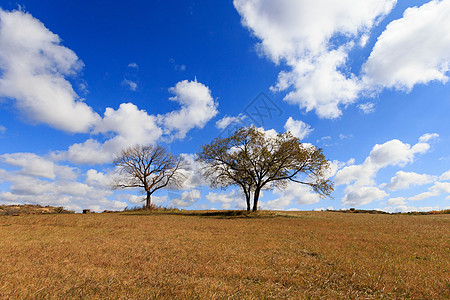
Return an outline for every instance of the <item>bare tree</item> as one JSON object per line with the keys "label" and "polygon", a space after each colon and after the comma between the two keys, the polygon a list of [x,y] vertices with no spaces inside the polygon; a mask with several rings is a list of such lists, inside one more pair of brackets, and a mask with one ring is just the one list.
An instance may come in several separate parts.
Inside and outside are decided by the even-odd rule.
{"label": "bare tree", "polygon": [[299,139],[287,132],[273,136],[251,125],[251,127],[238,129],[234,134],[226,138],[217,138],[210,143],[204,146],[198,156],[198,160],[206,165],[204,174],[211,182],[213,186],[225,188],[231,185],[237,184],[241,187],[245,195],[247,204],[247,210],[250,210],[251,195],[253,192],[253,211],[257,211],[259,198],[261,190],[277,188],[284,189],[289,182],[293,182],[308,185],[316,192],[322,196],[329,196],[333,190],[333,183],[326,179],[326,172],[329,168],[329,161],[324,157],[322,149],[310,145],[302,144]]}
{"label": "bare tree", "polygon": [[181,184],[184,178],[180,171],[184,166],[183,159],[179,156],[175,156],[167,152],[162,146],[152,146],[136,145],[131,147],[124,149],[118,154],[113,163],[117,168],[120,176],[115,179],[114,186],[117,188],[142,188],[146,193],[146,200],[145,207],[151,209],[151,195],[158,190],[169,186],[177,186]]}

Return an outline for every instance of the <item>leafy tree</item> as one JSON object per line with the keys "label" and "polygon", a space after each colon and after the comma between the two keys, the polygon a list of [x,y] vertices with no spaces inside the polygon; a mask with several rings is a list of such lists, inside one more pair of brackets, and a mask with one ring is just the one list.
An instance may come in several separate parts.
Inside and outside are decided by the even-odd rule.
{"label": "leafy tree", "polygon": [[168,153],[162,146],[152,146],[136,145],[131,147],[124,149],[118,154],[113,163],[117,167],[119,175],[115,180],[114,185],[117,188],[142,188],[146,193],[146,199],[145,208],[151,209],[151,195],[156,191],[170,185],[175,186],[180,185],[185,177],[180,172],[184,165],[182,158]]}
{"label": "leafy tree", "polygon": [[330,165],[329,161],[324,157],[323,150],[309,144],[303,144],[289,132],[278,134],[264,131],[253,126],[239,129],[230,136],[225,138],[216,138],[209,144],[203,146],[197,159],[205,165],[204,176],[210,180],[212,186],[224,188],[233,185],[238,185],[243,191],[246,198],[247,210],[250,210],[251,195],[253,194],[253,211],[257,211],[260,193],[262,189],[285,188],[289,182],[293,182],[310,186],[313,190],[324,197],[330,195],[333,190],[333,183],[325,177]]}

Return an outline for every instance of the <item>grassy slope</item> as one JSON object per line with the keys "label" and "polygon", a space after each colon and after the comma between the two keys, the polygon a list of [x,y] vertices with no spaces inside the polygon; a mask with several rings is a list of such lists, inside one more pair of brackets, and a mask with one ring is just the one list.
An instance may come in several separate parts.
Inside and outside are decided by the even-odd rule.
{"label": "grassy slope", "polygon": [[291,212],[287,215],[263,212],[258,217],[186,215],[163,213],[149,215],[131,212],[118,214],[4,216],[0,218],[0,298],[66,298],[87,299],[186,298],[343,298],[422,298],[444,299],[450,297],[449,270],[450,260],[449,241],[450,215],[434,215],[422,216],[349,214],[325,212]]}

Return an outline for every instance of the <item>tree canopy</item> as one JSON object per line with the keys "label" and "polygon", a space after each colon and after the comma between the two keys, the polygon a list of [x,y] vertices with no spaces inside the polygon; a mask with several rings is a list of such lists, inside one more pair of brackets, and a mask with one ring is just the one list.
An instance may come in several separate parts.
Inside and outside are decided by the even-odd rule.
{"label": "tree canopy", "polygon": [[260,193],[262,189],[285,188],[289,182],[293,182],[310,186],[313,191],[324,197],[330,195],[333,190],[333,183],[325,177],[330,164],[325,157],[322,149],[309,144],[304,144],[289,132],[279,134],[252,126],[240,128],[230,136],[225,138],[216,138],[209,144],[203,146],[198,156],[198,160],[205,164],[204,173],[214,187],[225,188],[232,185],[238,185],[242,190],[245,196],[248,210],[250,211],[251,197],[253,193],[253,211],[257,210]]}

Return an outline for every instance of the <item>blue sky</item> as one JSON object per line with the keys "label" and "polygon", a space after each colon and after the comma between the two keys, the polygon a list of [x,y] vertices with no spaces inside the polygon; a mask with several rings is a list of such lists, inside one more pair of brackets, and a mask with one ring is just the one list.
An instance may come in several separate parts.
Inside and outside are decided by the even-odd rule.
{"label": "blue sky", "polygon": [[[191,161],[185,184],[181,190],[159,192],[153,200],[160,205],[191,209],[241,209],[245,203],[238,189],[211,190],[198,174],[194,159],[201,146],[236,124],[263,126],[265,130],[290,131],[306,142],[321,147],[333,166],[328,176],[336,182],[333,198],[321,199],[304,186],[290,185],[283,191],[264,191],[260,208],[305,210],[352,207],[398,211],[444,209],[450,206],[450,128],[447,115],[450,111],[450,86],[448,82],[450,63],[450,21],[450,1],[350,0],[337,2],[332,0],[302,1],[235,0],[227,1],[129,1],[125,4],[118,1],[2,1],[0,16],[0,204],[26,203],[63,206],[79,211],[86,207],[94,210],[119,209],[141,203],[142,195],[132,190],[114,191],[108,186],[114,171],[110,161],[121,148],[135,144],[160,144]],[[269,97],[268,103],[277,109],[276,113],[255,123],[250,114],[265,96]]]}

